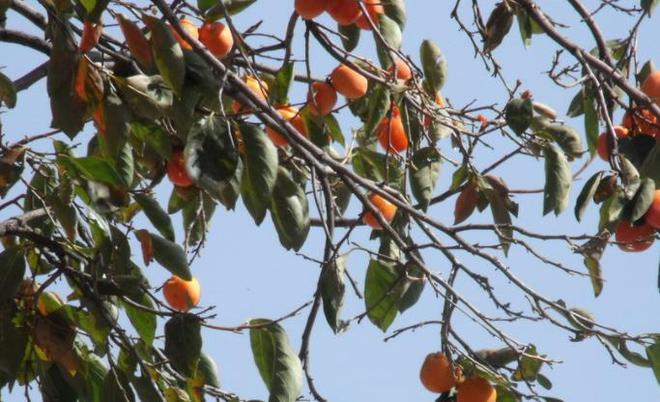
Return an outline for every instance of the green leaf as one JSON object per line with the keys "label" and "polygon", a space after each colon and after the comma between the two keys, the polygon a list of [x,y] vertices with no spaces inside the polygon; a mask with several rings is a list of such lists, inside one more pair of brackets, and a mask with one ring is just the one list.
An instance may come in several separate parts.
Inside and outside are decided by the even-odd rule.
{"label": "green leaf", "polygon": [[651,151],[647,156],[639,170],[641,177],[648,177],[654,180],[656,188],[660,188],[660,142],[656,142],[656,144]]}
{"label": "green leaf", "polygon": [[364,128],[365,135],[370,136],[379,124],[386,116],[391,106],[390,95],[390,91],[382,85],[375,85],[370,91],[368,106],[368,116]]}
{"label": "green leaf", "polygon": [[294,79],[294,68],[295,66],[293,62],[289,62],[282,66],[275,76],[274,82],[269,91],[269,97],[272,103],[277,105],[282,104],[288,104],[288,94]]}
{"label": "green leaf", "polygon": [[407,17],[404,0],[390,0],[383,3],[385,13],[388,17],[396,22],[399,26],[401,31],[403,31],[406,25]]}
{"label": "green leaf", "polygon": [[191,280],[192,276],[188,266],[186,255],[182,247],[175,243],[152,233],[149,233],[152,242],[153,250],[153,255],[157,262],[173,274],[178,276],[187,281]]}
{"label": "green leaf", "polygon": [[7,76],[0,72],[0,102],[4,102],[5,105],[10,109],[15,107],[17,98],[17,92],[15,87],[12,81]]}
{"label": "green leaf", "polygon": [[[155,336],[157,322],[157,318],[154,313],[134,306],[130,303],[124,302],[123,305],[127,316],[143,342],[148,346],[152,346]],[[139,299],[133,298],[133,302],[143,306],[147,309],[153,310],[155,307],[149,296],[143,291]]]}
{"label": "green leaf", "polygon": [[177,314],[167,321],[164,328],[165,338],[165,345],[164,352],[171,366],[186,377],[191,378],[194,374],[197,368],[201,353],[202,346],[201,327],[201,319],[194,315],[185,313],[186,314]]}
{"label": "green leaf", "polygon": [[600,215],[599,224],[599,230],[608,227],[614,223],[614,222],[618,221],[623,210],[626,200],[624,196],[623,191],[618,190],[604,202],[601,207],[599,215]]}
{"label": "green leaf", "polygon": [[58,162],[68,163],[85,179],[89,181],[93,181],[105,183],[112,185],[119,186],[123,185],[124,181],[115,168],[107,160],[94,156],[77,158],[66,156],[58,157]]}
{"label": "green leaf", "polygon": [[648,60],[642,67],[639,72],[639,73],[636,74],[636,78],[638,82],[639,82],[641,86],[645,81],[648,76],[656,70],[655,64],[654,64],[653,60]]}
{"label": "green leaf", "polygon": [[477,179],[477,186],[479,190],[479,193],[484,194],[490,206],[495,225],[503,225],[498,227],[498,237],[502,246],[503,251],[507,256],[513,236],[513,230],[511,227],[512,222],[510,214],[509,203],[510,201],[507,195],[493,188],[483,177],[479,176]]}
{"label": "green leaf", "polygon": [[203,236],[209,229],[209,223],[215,211],[216,204],[206,193],[200,193],[197,197],[186,204],[183,209],[182,213],[186,244],[192,246],[196,245],[202,240]]}
{"label": "green leaf", "polygon": [[70,38],[68,23],[51,24],[50,34],[53,46],[50,55],[48,66],[47,91],[49,96],[52,115],[51,127],[60,129],[71,138],[75,137],[83,128],[86,114],[86,104],[80,100],[73,90],[75,77],[80,55],[78,48]]}
{"label": "green leaf", "polygon": [[339,33],[343,48],[348,52],[352,52],[357,46],[359,42],[361,30],[358,26],[354,24],[346,25],[342,25],[338,24],[337,28]]}
{"label": "green leaf", "polygon": [[652,365],[653,371],[657,381],[660,385],[660,339],[656,339],[655,344],[651,345],[646,348],[646,354],[648,358]]}
{"label": "green leaf", "polygon": [[392,49],[396,50],[400,48],[402,43],[402,32],[400,27],[395,20],[392,19],[385,14],[380,14],[378,17],[379,23],[378,27],[383,39],[388,46]]}
{"label": "green leaf", "polygon": [[546,182],[544,189],[543,215],[545,215],[552,211],[558,216],[567,206],[569,199],[572,177],[570,167],[563,152],[551,145],[544,147]]}
{"label": "green leaf", "polygon": [[450,188],[451,191],[456,191],[461,185],[468,177],[469,171],[467,165],[461,165],[452,175],[452,180]]}
{"label": "green leaf", "polygon": [[345,139],[337,120],[333,114],[329,114],[324,117],[324,125],[327,131],[332,139],[337,142],[341,145],[345,147]]}
{"label": "green leaf", "polygon": [[135,402],[135,397],[126,377],[123,373],[114,369],[110,369],[106,375],[103,382],[102,402]]}
{"label": "green leaf", "polygon": [[273,189],[272,197],[270,205],[271,215],[274,224],[277,231],[280,242],[285,249],[293,249],[297,251],[301,248],[305,241],[309,232],[310,226],[309,210],[307,198],[303,189],[293,179],[288,171],[281,166],[278,171],[277,180]]}
{"label": "green leaf", "polygon": [[656,187],[654,181],[649,178],[643,178],[641,183],[634,197],[629,204],[632,208],[630,217],[630,221],[634,222],[642,218],[650,208],[654,201]]}
{"label": "green leaf", "polygon": [[426,81],[435,92],[439,91],[445,83],[447,78],[447,62],[439,47],[436,44],[429,40],[424,40],[421,45],[420,50],[420,57],[423,70]]}
{"label": "green leaf", "polygon": [[66,205],[56,194],[52,194],[46,197],[45,197],[52,210],[53,215],[56,217],[68,240],[74,241],[76,237],[77,231],[76,227],[78,222],[77,215],[77,209],[72,205]]}
{"label": "green leaf", "polygon": [[[11,379],[18,377],[22,362],[25,354],[28,335],[25,329],[17,327],[14,319],[17,313],[14,303],[4,303],[4,300],[0,305],[0,345],[0,350],[3,350],[0,354],[0,376],[4,373],[8,375]],[[0,274],[4,271],[11,269],[11,266],[5,265],[6,256],[0,255],[0,260],[3,264]],[[0,283],[0,289],[4,292],[6,283]],[[2,293],[3,298],[8,297],[8,293]],[[0,277],[0,281],[4,279]]]}
{"label": "green leaf", "polygon": [[568,117],[574,118],[584,114],[584,100],[585,94],[584,90],[580,90],[573,98],[566,113]]}
{"label": "green leaf", "polygon": [[85,350],[82,354],[82,360],[81,368],[77,374],[77,379],[82,383],[81,400],[93,402],[99,402],[102,400],[103,388],[103,384],[107,371],[107,369],[101,361],[99,357],[94,354],[89,353]]}
{"label": "green leaf", "polygon": [[364,295],[367,314],[371,322],[384,332],[387,330],[397,316],[399,309],[399,302],[407,287],[404,279],[400,273],[390,264],[376,260],[370,260],[366,275]]}
{"label": "green leaf", "polygon": [[[137,116],[147,120],[155,120],[165,116],[169,117],[174,99],[174,95],[172,90],[160,75],[149,76],[143,75],[135,75],[127,78],[117,77],[113,77],[113,81],[116,85],[123,99],[128,105],[131,111]],[[135,129],[137,123],[132,123],[131,129]],[[151,128],[157,131],[157,126]]]}
{"label": "green leaf", "polygon": [[245,151],[243,177],[241,181],[241,194],[248,210],[258,226],[263,221],[278,174],[278,156],[276,147],[261,129],[257,126],[245,123],[240,125],[240,129]]}
{"label": "green leaf", "polygon": [[183,158],[186,162],[186,170],[190,177],[203,188],[207,190],[213,197],[219,199],[222,191],[228,180],[233,177],[237,168],[239,157],[229,132],[228,121],[216,116],[210,116],[203,119],[193,126],[188,136]]}
{"label": "green leaf", "polygon": [[291,347],[285,330],[278,324],[266,319],[253,319],[248,323],[254,328],[250,328],[250,342],[255,363],[264,382],[270,393],[268,402],[294,402],[298,397],[302,389],[302,366],[298,357]]}
{"label": "green leaf", "polygon": [[197,371],[195,374],[195,381],[199,381],[203,384],[218,388],[220,387],[219,373],[217,365],[213,359],[207,353],[201,352],[200,358],[198,364]]}
{"label": "green leaf", "polygon": [[552,387],[552,383],[547,377],[540,373],[537,373],[537,379],[536,379],[539,385],[548,390],[550,390]]}
{"label": "green leaf", "polygon": [[531,99],[515,98],[508,103],[505,110],[505,117],[508,125],[516,134],[521,135],[529,128],[533,117],[533,105]]}
{"label": "green leaf", "polygon": [[[417,303],[422,295],[425,285],[423,270],[414,262],[411,260],[406,263],[405,267],[407,276],[406,280],[407,284],[406,290],[403,293],[399,302],[399,312],[402,313]],[[418,258],[421,260],[421,255],[416,253]],[[411,279],[408,278],[415,278]]]}
{"label": "green leaf", "polygon": [[392,158],[388,158],[383,154],[371,150],[364,147],[356,147],[353,151],[353,168],[356,174],[377,182],[385,182],[395,188],[401,190],[403,187],[404,177],[404,173],[396,161]]}
{"label": "green leaf", "polygon": [[[220,6],[218,6],[218,0],[196,0],[201,11],[208,10],[206,18],[209,20],[214,20],[225,17]],[[239,13],[256,2],[256,0],[222,0],[226,9],[227,13],[231,16]]]}
{"label": "green leaf", "polygon": [[[11,188],[19,179],[23,173],[25,162],[25,147],[14,147],[5,151],[0,159],[0,198],[4,198]],[[0,123],[0,132],[2,127]]]}
{"label": "green leaf", "polygon": [[531,24],[532,22],[531,18],[522,7],[515,7],[514,9],[516,16],[518,24],[520,35],[523,42],[525,48],[530,47],[533,33]]}
{"label": "green leaf", "polygon": [[589,152],[592,156],[596,152],[596,148],[599,135],[599,120],[593,93],[586,88],[582,90],[584,92],[583,101],[584,122],[585,130]]}
{"label": "green leaf", "polygon": [[40,387],[39,387],[44,401],[48,401],[51,398],[55,398],[59,402],[78,402],[79,398],[79,395],[70,383],[68,378],[66,378],[61,369],[55,364],[51,364],[50,366],[42,365],[38,366],[39,373]]}
{"label": "green leaf", "polygon": [[591,176],[587,181],[583,187],[577,199],[574,212],[577,220],[580,221],[584,215],[588,204],[592,199],[597,190],[603,176],[604,172],[601,171]]}
{"label": "green leaf", "polygon": [[427,147],[416,151],[412,158],[412,164],[409,170],[411,190],[415,198],[419,203],[422,210],[426,211],[433,194],[440,173],[441,163],[441,157],[439,151],[433,147]]}
{"label": "green leaf", "polygon": [[163,210],[159,203],[155,199],[148,195],[143,193],[139,193],[134,196],[135,200],[140,206],[149,220],[160,233],[167,239],[171,241],[175,241],[175,236],[173,226],[170,218],[166,211]]}
{"label": "green leaf", "polygon": [[14,296],[19,288],[21,282],[25,276],[26,266],[23,251],[19,246],[14,246],[6,249],[0,253],[0,301],[6,298],[10,298]]}
{"label": "green leaf", "polygon": [[184,83],[185,73],[185,65],[183,52],[178,42],[177,42],[169,25],[157,18],[146,14],[142,14],[142,20],[151,32],[150,42],[155,62],[158,69],[163,79],[173,91],[176,95],[181,95]]}
{"label": "green leaf", "polygon": [[602,291],[604,284],[600,264],[598,259],[591,255],[586,255],[583,262],[589,273],[591,282],[595,297],[598,297]]}
{"label": "green leaf", "polygon": [[651,16],[655,8],[659,3],[660,5],[660,0],[641,0],[641,6],[648,15]]}
{"label": "green leaf", "polygon": [[105,131],[99,131],[98,138],[105,156],[115,157],[121,154],[124,149],[130,129],[130,122],[132,119],[131,113],[127,106],[114,91],[108,91],[99,107],[101,108],[105,125]]}
{"label": "green leaf", "polygon": [[345,261],[345,257],[338,257],[323,267],[320,278],[319,287],[323,303],[323,308],[326,319],[329,325],[335,334],[339,332],[340,328],[340,313],[344,303],[345,285],[344,281]]}

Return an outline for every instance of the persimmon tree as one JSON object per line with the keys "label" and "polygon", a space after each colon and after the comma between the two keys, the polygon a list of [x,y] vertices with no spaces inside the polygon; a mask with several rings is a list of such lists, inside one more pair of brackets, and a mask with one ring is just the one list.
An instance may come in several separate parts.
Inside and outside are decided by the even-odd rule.
{"label": "persimmon tree", "polygon": [[[2,252],[0,256],[0,386],[36,386],[46,401],[158,401],[245,400],[219,384],[214,361],[206,354],[200,328],[247,333],[255,362],[272,401],[294,401],[305,394],[324,402],[309,366],[310,335],[316,325],[328,325],[337,334],[365,318],[384,332],[427,291],[436,294],[442,315],[390,333],[394,337],[423,326],[438,326],[438,349],[424,362],[420,381],[441,400],[476,401],[551,400],[551,381],[542,368],[555,362],[520,334],[512,334],[503,322],[522,321],[551,326],[579,341],[599,343],[614,362],[647,366],[660,382],[660,334],[630,334],[563,300],[567,295],[541,293],[518,276],[510,250],[523,249],[546,267],[590,280],[596,298],[605,285],[598,261],[607,247],[626,252],[649,252],[660,227],[660,73],[636,51],[640,27],[649,23],[657,0],[598,1],[592,10],[578,0],[565,3],[588,27],[593,48],[583,48],[562,33],[563,24],[532,0],[505,0],[487,8],[481,2],[456,0],[450,19],[462,31],[478,62],[503,84],[500,103],[455,105],[441,93],[451,67],[470,60],[445,60],[439,43],[427,39],[419,44],[419,56],[407,54],[401,48],[407,22],[405,0],[173,0],[126,1],[114,0],[0,0],[0,40],[26,47],[49,56],[43,65],[26,66],[23,77],[9,77],[0,71],[0,99],[4,115],[31,107],[21,92],[45,78],[52,115],[52,130],[29,137],[1,130],[0,178]],[[250,215],[244,225],[272,225],[283,250],[300,250],[312,230],[321,232],[326,243],[305,260],[318,268],[318,280],[300,291],[314,294],[309,304],[285,308],[280,318],[253,319],[238,327],[218,326],[212,311],[196,309],[201,285],[194,276],[215,209],[233,210],[240,200]],[[575,97],[564,115],[519,83],[506,81],[495,51],[516,24],[524,47],[542,34],[557,46],[546,78]],[[587,214],[599,214],[598,225],[575,235],[552,229],[538,233],[517,220],[519,207],[513,195],[536,199],[539,216],[573,211],[578,222]],[[247,7],[274,7],[290,7],[292,17],[280,32],[264,32],[258,23],[241,32],[235,25]],[[543,161],[544,188],[516,190],[519,177],[499,177],[493,171],[512,162],[534,169]],[[485,350],[453,323],[457,314],[467,316],[501,343],[501,349]],[[597,21],[602,10],[629,16],[632,23],[625,37],[612,39]],[[310,47],[319,47],[336,60],[336,69],[320,74],[309,54]],[[345,258],[355,251],[369,257],[365,278],[354,277]],[[364,298],[364,313],[348,321],[340,314],[345,298]],[[483,289],[488,306],[465,296],[456,280],[460,277]],[[287,334],[279,323],[302,313],[308,317],[302,334]],[[164,285],[149,282],[144,267],[159,265],[173,275]],[[18,13],[44,34],[39,36],[11,28]],[[155,190],[165,179],[175,185],[169,199],[158,199]],[[446,220],[432,213],[445,202],[453,205],[454,217]],[[367,42],[378,58],[372,61],[355,52],[357,44]],[[353,244],[351,234],[370,230],[370,246]],[[517,291],[504,291],[492,285],[492,276],[504,277]],[[451,183],[438,183],[440,165],[454,169]],[[573,187],[599,155],[600,170]],[[468,223],[476,210],[492,216],[488,223]],[[308,88],[307,99],[294,99],[289,93],[293,86]],[[478,162],[482,153],[497,153],[498,159],[487,167]],[[564,260],[575,252],[583,257],[584,266],[570,266]],[[584,127],[577,130],[563,122],[568,118],[583,117]],[[293,336],[302,338],[300,351],[294,351],[288,341]],[[475,234],[490,236],[490,245],[471,240]],[[325,12],[338,24],[328,25],[317,20]],[[360,215],[348,215],[349,203],[360,205]],[[183,228],[175,228],[170,216],[180,214]],[[544,243],[566,252],[545,254]],[[297,35],[305,40],[302,50],[292,46]],[[66,296],[52,291],[54,285],[67,287]],[[579,193],[575,206],[568,203],[571,192]],[[483,312],[492,308],[503,316],[496,318]],[[151,225],[136,223],[142,213]]]}

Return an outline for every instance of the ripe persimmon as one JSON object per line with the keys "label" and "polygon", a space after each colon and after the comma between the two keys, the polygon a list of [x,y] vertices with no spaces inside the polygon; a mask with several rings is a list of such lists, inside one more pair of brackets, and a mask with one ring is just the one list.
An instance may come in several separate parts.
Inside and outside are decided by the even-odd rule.
{"label": "ripe persimmon", "polygon": [[651,205],[645,215],[645,220],[646,224],[656,229],[660,229],[660,189],[655,191],[653,201]]}
{"label": "ripe persimmon", "polygon": [[[247,75],[242,78],[246,86],[254,93],[256,97],[263,101],[267,99],[269,89],[268,84],[264,81],[251,75]],[[243,107],[237,100],[232,103],[232,109],[234,113],[244,113],[246,112]]]}
{"label": "ripe persimmon", "polygon": [[353,23],[362,15],[362,11],[359,6],[357,0],[329,0],[328,5],[326,10],[335,21],[340,25],[349,25]]}
{"label": "ripe persimmon", "polygon": [[[384,14],[383,0],[363,0],[364,5],[367,11],[369,17],[376,27],[380,26],[379,25],[378,15]],[[366,14],[362,13],[355,23],[358,27],[364,30],[373,30],[367,18]]]}
{"label": "ripe persimmon", "polygon": [[310,20],[315,18],[328,9],[329,0],[295,0],[294,7],[297,14],[302,18],[306,20]]}
{"label": "ripe persimmon", "polygon": [[[181,26],[186,33],[195,39],[199,39],[199,34],[198,27],[194,23],[194,22],[186,18],[180,20]],[[179,35],[179,33],[172,27],[170,27],[172,33],[176,40],[179,44],[182,49],[189,50],[193,49],[191,45]]]}
{"label": "ripe persimmon", "polygon": [[368,89],[368,80],[362,75],[348,66],[343,64],[334,69],[330,76],[333,85],[336,90],[347,99],[355,99],[360,98],[366,94]]}
{"label": "ripe persimmon", "polygon": [[[386,222],[390,223],[394,218],[396,214],[397,210],[397,206],[387,200],[379,195],[374,193],[368,195],[369,201],[378,209],[381,214]],[[382,229],[382,226],[375,216],[371,211],[364,212],[364,214],[362,219],[364,223],[374,229]]]}
{"label": "ripe persimmon", "polygon": [[[599,135],[597,142],[597,153],[599,157],[605,161],[608,161],[611,152],[611,148],[609,145],[608,132],[604,132]],[[629,130],[622,126],[615,126],[614,129],[617,138],[621,138],[625,137],[629,134]]]}
{"label": "ripe persimmon", "polygon": [[625,114],[621,125],[628,129],[633,134],[642,134],[651,136],[656,138],[660,137],[660,123],[654,113],[650,109],[639,107],[628,111]]}
{"label": "ripe persimmon", "polygon": [[175,275],[168,279],[163,286],[163,293],[166,301],[172,309],[182,312],[185,312],[199,303],[201,288],[198,280],[194,277],[189,281],[184,280]]}
{"label": "ripe persimmon", "polygon": [[641,87],[642,92],[643,92],[657,103],[660,102],[660,70],[653,72],[646,78]]}
{"label": "ripe persimmon", "polygon": [[187,173],[185,169],[185,162],[183,152],[182,150],[175,150],[167,164],[167,175],[170,181],[175,185],[181,187],[188,187],[194,184],[192,180]]}
{"label": "ripe persimmon", "polygon": [[394,70],[394,66],[396,66],[396,78],[400,80],[407,81],[412,78],[412,71],[409,66],[407,62],[402,59],[396,58],[393,66],[388,69],[388,74],[392,74]]}
{"label": "ripe persimmon", "polygon": [[495,402],[497,399],[497,393],[495,388],[485,379],[481,377],[470,377],[457,386],[457,402]]}
{"label": "ripe persimmon", "polygon": [[216,58],[221,59],[229,54],[234,44],[233,36],[230,29],[220,22],[214,22],[212,23],[206,23],[199,29],[199,39]]}
{"label": "ripe persimmon", "polygon": [[315,81],[310,86],[307,98],[307,106],[313,114],[324,116],[330,113],[336,105],[337,99],[337,92],[330,84],[320,81]]}
{"label": "ripe persimmon", "polygon": [[408,147],[409,142],[404,127],[403,122],[399,113],[398,108],[394,107],[391,113],[391,116],[383,119],[376,128],[376,135],[381,146],[389,152],[393,152],[400,153],[405,151]]}
{"label": "ripe persimmon", "polygon": [[[303,119],[298,109],[290,106],[286,106],[278,108],[278,112],[281,116],[295,127],[297,131],[298,131],[307,137],[308,133]],[[276,146],[281,147],[289,144],[285,136],[272,127],[266,127],[266,133]]]}
{"label": "ripe persimmon", "polygon": [[654,237],[655,229],[646,223],[639,226],[632,226],[629,222],[621,220],[618,224],[615,231],[615,237],[619,247],[621,250],[629,252],[636,252],[643,251],[651,247],[655,239]]}
{"label": "ripe persimmon", "polygon": [[451,365],[446,355],[440,352],[435,352],[427,355],[420,369],[420,380],[426,389],[435,393],[443,393],[448,391],[456,385],[457,379],[456,371]]}

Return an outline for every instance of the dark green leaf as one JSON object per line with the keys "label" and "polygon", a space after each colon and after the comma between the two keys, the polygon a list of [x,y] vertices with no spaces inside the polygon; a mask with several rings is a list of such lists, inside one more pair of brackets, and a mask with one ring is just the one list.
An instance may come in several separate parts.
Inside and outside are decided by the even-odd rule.
{"label": "dark green leaf", "polygon": [[370,91],[368,105],[368,115],[364,128],[364,132],[366,136],[370,136],[379,124],[386,116],[391,107],[390,92],[388,89],[381,85],[374,85]]}
{"label": "dark green leaf", "polygon": [[367,315],[371,322],[384,332],[387,330],[397,316],[399,309],[399,302],[407,287],[404,278],[392,265],[378,260],[371,260],[368,267],[365,282],[365,288],[364,292]]}
{"label": "dark green leaf", "polygon": [[617,190],[614,194],[607,199],[602,205],[600,211],[599,230],[608,227],[615,222],[619,220],[621,214],[626,201],[622,190]]}
{"label": "dark green leaf", "polygon": [[637,80],[640,84],[640,86],[644,83],[646,79],[652,72],[656,71],[655,65],[653,61],[654,60],[648,60],[642,67],[639,72],[636,76]]}
{"label": "dark green leaf", "polygon": [[48,65],[47,91],[49,96],[52,115],[51,127],[60,129],[72,139],[84,126],[86,111],[86,105],[72,90],[80,55],[77,46],[71,39],[67,27],[68,23],[57,23],[50,25],[52,29],[50,31],[53,44]]}
{"label": "dark green leaf", "polygon": [[604,172],[601,171],[591,176],[585,184],[582,189],[577,199],[574,212],[577,220],[580,221],[584,215],[588,204],[592,199],[597,190],[603,176]]}
{"label": "dark green leaf", "polygon": [[590,153],[592,156],[596,152],[596,148],[599,135],[599,118],[593,93],[584,88],[585,95],[583,97],[584,124],[588,147]]}
{"label": "dark green leaf", "polygon": [[530,125],[533,115],[533,105],[531,99],[515,98],[508,103],[505,110],[505,116],[508,126],[517,134],[521,136]]}
{"label": "dark green leaf", "polygon": [[[220,18],[224,18],[224,14],[221,7],[217,5],[219,0],[197,0],[198,6],[201,10],[208,10],[207,15],[207,19],[211,19],[214,20]],[[257,1],[255,0],[222,0],[227,13],[231,16],[239,13]]]}
{"label": "dark green leaf", "polygon": [[241,194],[248,210],[258,225],[262,222],[266,212],[277,177],[278,167],[278,160],[277,149],[273,143],[259,127],[249,124],[241,124],[240,129],[245,151],[244,160],[245,164],[241,184]]}
{"label": "dark green leaf", "polygon": [[447,62],[439,47],[436,44],[429,40],[424,40],[421,45],[420,50],[420,57],[425,79],[433,90],[437,92],[442,88],[447,78]]}
{"label": "dark green leaf", "polygon": [[396,22],[399,26],[401,31],[403,31],[405,27],[407,18],[405,7],[404,0],[390,0],[383,3],[385,13],[388,17]]}
{"label": "dark green leaf", "polygon": [[433,147],[426,147],[415,152],[412,159],[412,164],[409,170],[411,190],[416,200],[420,203],[420,207],[424,212],[428,207],[429,203],[432,198],[437,181],[440,173],[441,163],[441,157],[439,151]]}
{"label": "dark green leaf", "polygon": [[78,402],[78,394],[65,376],[61,369],[55,363],[49,366],[43,365],[39,365],[39,375],[41,395],[44,401],[71,402]]}
{"label": "dark green leaf", "polygon": [[[173,104],[174,96],[171,88],[169,88],[163,78],[159,75],[150,76],[142,75],[135,75],[127,78],[113,77],[113,81],[116,85],[123,99],[128,105],[133,113],[138,116],[148,120],[154,120],[165,116],[169,116],[170,110]],[[131,127],[135,129],[135,123]]]}
{"label": "dark green leaf", "polygon": [[14,246],[6,249],[0,253],[0,302],[4,299],[13,297],[19,288],[19,286],[25,275],[26,267],[23,251],[20,247]]}
{"label": "dark green leaf", "polygon": [[572,177],[570,167],[563,152],[552,145],[544,147],[546,182],[544,192],[543,214],[545,215],[552,211],[558,216],[567,206],[569,199]]}
{"label": "dark green leaf", "polygon": [[[411,260],[406,263],[405,267],[407,275],[407,287],[401,297],[399,304],[399,312],[402,313],[417,303],[423,292],[425,285],[423,270],[414,262]],[[421,259],[421,254],[416,256]],[[415,278],[413,279],[408,278]]]}
{"label": "dark green leaf", "polygon": [[181,96],[184,83],[185,73],[185,65],[183,52],[178,42],[177,42],[169,25],[157,18],[146,14],[142,14],[142,20],[151,32],[150,42],[156,65],[163,79],[176,94]]}
{"label": "dark green leaf", "polygon": [[648,358],[652,365],[653,371],[657,381],[660,385],[660,339],[656,339],[654,344],[647,347],[646,350],[646,354]]}
{"label": "dark green leaf", "polygon": [[382,37],[389,47],[390,48],[396,50],[400,48],[402,43],[402,32],[400,27],[395,20],[392,19],[385,14],[378,15],[378,27]]}
{"label": "dark green leaf", "polygon": [[538,373],[537,376],[537,381],[539,385],[548,390],[550,390],[552,387],[552,383],[547,377],[540,373]]}
{"label": "dark green leaf", "polygon": [[114,369],[110,369],[106,375],[103,382],[102,402],[135,402],[135,397],[126,377],[124,374]]}
{"label": "dark green leaf", "polygon": [[353,170],[359,175],[377,182],[385,182],[397,189],[402,189],[403,186],[404,174],[396,161],[391,158],[388,158],[383,154],[368,149],[364,147],[358,147],[354,149],[353,162]]}
{"label": "dark green leaf", "polygon": [[64,163],[69,162],[82,177],[87,180],[105,183],[117,186],[123,185],[124,183],[122,178],[114,167],[107,160],[97,157],[86,157],[76,158],[65,156],[60,156],[57,160]]}
{"label": "dark green leaf", "polygon": [[655,8],[659,3],[660,5],[660,0],[641,0],[641,6],[648,15],[651,16]]}
{"label": "dark green leaf", "polygon": [[572,118],[577,117],[584,114],[584,96],[585,94],[583,90],[580,90],[574,97],[571,102],[567,111],[567,116]]}
{"label": "dark green leaf", "polygon": [[217,365],[213,359],[207,353],[201,352],[200,358],[198,364],[197,371],[195,375],[195,380],[207,385],[218,388],[220,387],[219,373]]}
{"label": "dark green leaf", "polygon": [[253,356],[261,377],[270,393],[268,402],[294,402],[300,394],[302,387],[302,365],[297,355],[290,346],[287,334],[280,325],[269,320],[263,319],[253,319],[248,323],[254,328],[250,328],[250,339]]}
{"label": "dark green leaf", "polygon": [[293,62],[289,62],[282,66],[275,76],[274,82],[269,91],[269,97],[272,102],[277,105],[282,104],[288,104],[288,94],[294,78],[294,68],[295,66]]}
{"label": "dark green leaf", "polygon": [[154,234],[150,233],[153,249],[153,255],[157,262],[173,274],[178,276],[187,281],[191,280],[192,276],[188,266],[185,252],[179,245],[173,242]]}
{"label": "dark green leaf", "polygon": [[189,378],[193,376],[197,368],[201,353],[202,346],[201,329],[201,320],[193,314],[177,314],[167,321],[164,328],[165,338],[165,345],[164,352],[171,366],[180,373]]}
{"label": "dark green leaf", "polygon": [[329,325],[336,334],[340,328],[340,313],[344,302],[345,286],[344,279],[345,261],[345,257],[339,257],[324,266],[320,278],[319,287],[323,303],[323,308],[326,319]]}
{"label": "dark green leaf", "polygon": [[[127,316],[143,342],[148,346],[152,345],[154,340],[157,322],[157,318],[155,313],[139,308],[128,302],[124,302],[123,305]],[[150,298],[144,291],[139,299],[134,299],[133,302],[151,310],[155,308]]]}
{"label": "dark green leaf", "polygon": [[656,145],[652,149],[645,159],[643,164],[640,168],[640,173],[642,177],[648,177],[654,180],[656,188],[660,188],[660,142],[656,142]]}
{"label": "dark green leaf", "polygon": [[233,177],[237,168],[239,156],[234,146],[228,126],[229,122],[216,116],[210,116],[203,119],[194,126],[189,133],[184,153],[184,159],[186,163],[186,170],[192,179],[211,194],[215,198],[220,199],[223,188],[227,185],[227,181]]}
{"label": "dark green leaf", "polygon": [[107,91],[100,106],[102,113],[105,130],[100,130],[98,136],[104,155],[111,157],[115,157],[121,153],[126,143],[130,129],[130,123],[132,119],[131,113],[128,107],[114,91]]}
{"label": "dark green leaf", "polygon": [[359,42],[361,30],[357,25],[353,24],[348,25],[344,25],[338,24],[338,30],[342,44],[343,48],[348,52],[352,52],[357,46]]}
{"label": "dark green leaf", "polygon": [[159,203],[155,199],[148,195],[143,193],[139,193],[134,196],[136,202],[138,203],[145,214],[157,230],[167,239],[171,241],[175,241],[174,231],[171,220],[167,212],[163,210]]}
{"label": "dark green leaf", "polygon": [[277,180],[273,189],[270,207],[272,219],[283,247],[297,251],[301,248],[305,241],[309,232],[310,227],[310,223],[308,203],[304,190],[293,179],[288,171],[280,166],[277,177]]}
{"label": "dark green leaf", "polygon": [[[0,374],[5,373],[12,379],[19,376],[19,370],[26,350],[26,346],[28,339],[28,333],[23,329],[17,327],[14,319],[17,312],[13,303],[5,303],[4,300],[0,300],[0,350],[3,350],[0,354]],[[0,258],[1,265],[0,276],[2,276],[4,271],[10,270],[12,267],[8,265],[4,265],[7,261],[4,251]],[[0,278],[0,290],[5,291],[7,283],[2,283],[3,278]],[[12,294],[2,293],[2,299]]]}
{"label": "dark green leaf", "polygon": [[630,222],[634,222],[642,218],[652,205],[654,201],[656,187],[654,181],[649,178],[644,178],[641,182],[640,186],[630,204],[632,207],[630,218]]}
{"label": "dark green leaf", "polygon": [[0,102],[2,102],[9,108],[14,108],[16,104],[17,96],[17,92],[15,87],[12,81],[7,76],[0,72]]}

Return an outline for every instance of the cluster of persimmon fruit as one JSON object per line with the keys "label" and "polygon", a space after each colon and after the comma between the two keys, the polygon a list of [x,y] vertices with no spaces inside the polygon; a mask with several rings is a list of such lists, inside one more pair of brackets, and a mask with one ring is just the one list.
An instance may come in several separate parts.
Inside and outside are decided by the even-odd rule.
{"label": "cluster of persimmon fruit", "polygon": [[[616,225],[615,236],[617,243],[622,250],[629,252],[638,252],[646,250],[654,243],[656,230],[660,230],[660,189],[657,189],[654,194],[653,202],[639,224],[622,220]],[[660,142],[660,123],[657,117],[648,107],[636,107],[626,112],[620,125],[614,127],[614,131],[618,140],[635,136],[646,136],[655,139],[655,143],[649,140],[648,144],[654,144]],[[640,90],[656,103],[660,105],[660,71],[656,71],[649,74],[642,84]],[[609,162],[613,146],[611,142],[609,133],[605,132],[598,137],[597,150],[598,157]]]}
{"label": "cluster of persimmon fruit", "polygon": [[421,367],[420,374],[420,380],[424,387],[431,392],[436,393],[444,393],[449,392],[452,388],[456,388],[456,402],[495,402],[497,399],[497,392],[487,379],[479,376],[472,376],[465,378],[460,368],[452,364],[444,353],[439,352],[435,352],[427,355]]}

